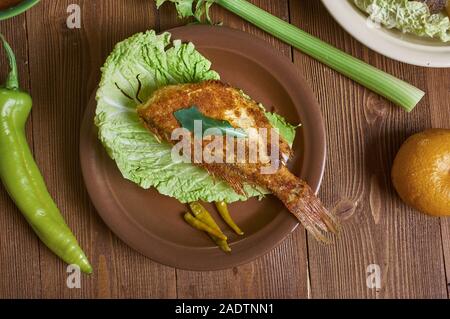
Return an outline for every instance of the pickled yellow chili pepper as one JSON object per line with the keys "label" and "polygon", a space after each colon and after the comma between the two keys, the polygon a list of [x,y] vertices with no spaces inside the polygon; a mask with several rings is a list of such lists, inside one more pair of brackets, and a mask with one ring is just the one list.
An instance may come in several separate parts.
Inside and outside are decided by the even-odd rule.
{"label": "pickled yellow chili pepper", "polygon": [[215,202],[215,205],[224,221],[230,226],[236,234],[240,235],[244,235],[244,233],[236,224],[233,220],[230,214],[226,203],[222,201],[218,201],[220,202]]}
{"label": "pickled yellow chili pepper", "polygon": [[212,239],[221,250],[225,252],[231,252],[231,248],[229,246],[227,241],[225,240],[220,239],[211,235],[210,236]]}
{"label": "pickled yellow chili pepper", "polygon": [[211,227],[216,229],[222,233],[223,234],[219,227],[208,211],[204,206],[197,202],[193,202],[189,204],[189,205],[194,216],[198,219],[209,225]]}
{"label": "pickled yellow chili pepper", "polygon": [[184,216],[185,221],[191,225],[193,227],[197,229],[205,232],[209,234],[218,238],[219,239],[226,240],[227,238],[224,234],[211,227],[202,221],[196,218],[190,213],[185,213]]}
{"label": "pickled yellow chili pepper", "polygon": [[[193,202],[189,204],[189,205],[195,217],[209,226],[223,234],[223,233],[220,228],[210,214],[204,207],[204,206],[197,202]],[[227,241],[216,237],[212,235],[209,236],[213,239],[213,240],[223,251],[227,252],[231,252],[231,249],[228,244]]]}

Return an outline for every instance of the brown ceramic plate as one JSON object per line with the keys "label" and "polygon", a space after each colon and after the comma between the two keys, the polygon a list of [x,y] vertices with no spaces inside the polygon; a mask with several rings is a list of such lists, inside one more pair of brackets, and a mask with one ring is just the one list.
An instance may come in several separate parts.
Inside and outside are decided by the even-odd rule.
{"label": "brown ceramic plate", "polygon": [[[161,195],[153,189],[145,190],[122,177],[114,162],[110,159],[97,138],[97,131],[93,123],[96,104],[93,97],[87,107],[81,130],[80,156],[84,179],[91,198],[100,215],[113,232],[130,246],[151,259],[170,266],[192,270],[214,270],[227,268],[248,262],[266,253],[277,245],[297,227],[297,221],[274,196],[268,196],[260,201],[255,199],[231,204],[230,209],[237,223],[245,232],[245,236],[237,236],[223,223],[213,206],[207,205],[229,239],[232,253],[227,255],[217,248],[205,234],[193,229],[184,222],[182,214],[187,208],[175,199]],[[170,30],[174,39],[193,42],[199,51],[213,63],[212,68],[221,74],[222,80],[242,89],[256,100],[284,116],[292,123],[303,123],[298,132],[294,146],[295,156],[290,165],[291,170],[307,181],[316,192],[319,187],[323,173],[326,152],[324,126],[319,107],[311,90],[290,61],[282,56],[267,43],[247,33],[225,27],[187,26]]]}

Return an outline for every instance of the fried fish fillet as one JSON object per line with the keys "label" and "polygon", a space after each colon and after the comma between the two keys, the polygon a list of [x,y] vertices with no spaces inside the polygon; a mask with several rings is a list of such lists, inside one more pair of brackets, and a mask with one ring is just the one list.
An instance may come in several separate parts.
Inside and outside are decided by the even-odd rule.
{"label": "fried fish fillet", "polygon": [[[152,95],[149,100],[138,108],[138,114],[149,131],[161,139],[175,144],[171,137],[173,130],[181,127],[174,115],[175,111],[196,106],[201,113],[207,117],[219,120],[227,120],[233,127],[242,129],[257,128],[264,128],[271,129],[272,127],[259,105],[239,90],[219,81],[207,81],[199,83],[172,85],[161,88]],[[284,164],[292,152],[287,142],[279,136],[274,137],[279,141],[279,157],[281,165],[271,174],[261,174],[261,168],[270,164],[264,161],[254,163],[246,162],[220,163],[197,163],[211,174],[228,182],[236,192],[243,194],[243,184],[246,183],[263,187],[271,192],[282,201],[288,209],[302,224],[309,231],[319,240],[325,241],[324,232],[337,232],[339,225],[334,215],[327,210],[306,183],[291,173]],[[263,143],[267,143],[264,148],[269,151],[271,138],[266,138]],[[259,154],[261,159],[266,154]],[[205,141],[203,147],[209,143]]]}

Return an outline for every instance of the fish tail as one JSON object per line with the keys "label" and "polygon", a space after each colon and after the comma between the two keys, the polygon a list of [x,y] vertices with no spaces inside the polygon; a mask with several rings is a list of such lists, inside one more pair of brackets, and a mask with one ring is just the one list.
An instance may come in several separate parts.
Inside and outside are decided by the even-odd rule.
{"label": "fish tail", "polygon": [[320,200],[306,183],[302,182],[290,192],[286,198],[282,199],[286,206],[291,212],[301,223],[317,240],[328,244],[331,241],[324,235],[327,233],[332,233],[337,234],[340,230],[340,224],[337,217],[334,214],[327,210]]}

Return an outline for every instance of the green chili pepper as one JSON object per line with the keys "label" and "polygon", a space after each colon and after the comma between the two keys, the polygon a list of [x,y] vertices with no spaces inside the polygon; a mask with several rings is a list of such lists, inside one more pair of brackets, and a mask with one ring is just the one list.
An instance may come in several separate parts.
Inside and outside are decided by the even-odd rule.
{"label": "green chili pepper", "polygon": [[205,232],[219,239],[226,240],[227,238],[223,233],[219,232],[215,229],[214,229],[202,221],[196,218],[191,214],[189,213],[185,213],[184,217],[185,221],[191,225],[193,227],[197,229]]}
{"label": "green chili pepper", "polygon": [[198,202],[193,202],[188,204],[195,217],[200,220],[207,224],[211,227],[216,229],[223,234],[219,227],[206,208]]}
{"label": "green chili pepper", "polygon": [[220,239],[211,235],[210,234],[211,239],[215,242],[218,247],[225,252],[231,252],[231,249],[229,245],[228,244],[227,240]]}
{"label": "green chili pepper", "polygon": [[[189,205],[195,217],[196,218],[222,234],[224,234],[223,233],[220,228],[207,210],[200,203],[196,202],[193,202],[189,204]],[[231,252],[231,249],[228,244],[226,240],[218,238],[213,235],[209,234],[210,236],[213,240],[223,251],[227,252]]]}
{"label": "green chili pepper", "polygon": [[8,76],[4,87],[0,87],[0,178],[9,194],[35,232],[47,247],[67,263],[78,265],[83,272],[92,273],[92,267],[71,231],[65,222],[48,191],[42,176],[34,160],[25,136],[25,125],[33,104],[31,98],[27,93],[20,90],[19,85],[16,61],[13,51],[1,33],[0,37],[7,54],[11,70]]}
{"label": "green chili pepper", "polygon": [[231,228],[239,235],[244,235],[244,233],[236,224],[233,220],[230,214],[226,203],[222,201],[218,202],[215,202],[216,207],[218,210],[223,219],[230,227]]}

